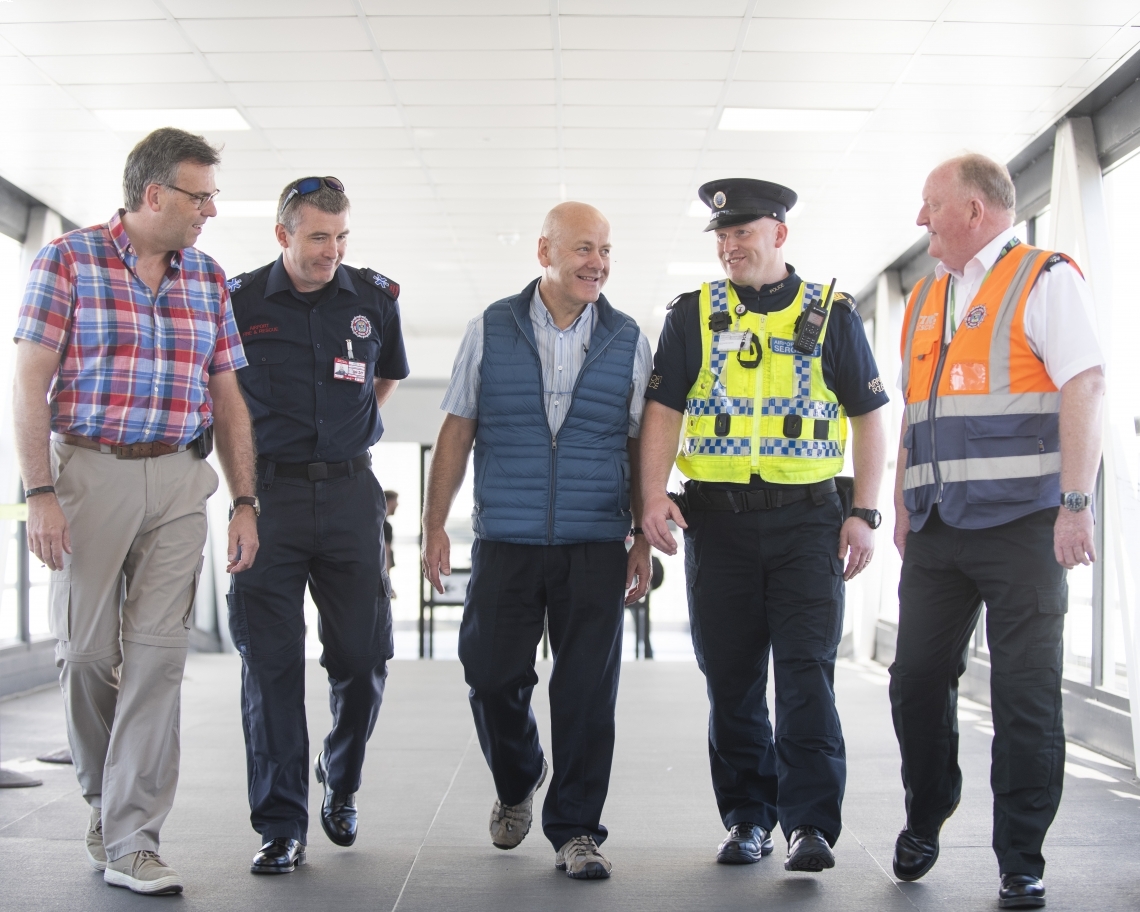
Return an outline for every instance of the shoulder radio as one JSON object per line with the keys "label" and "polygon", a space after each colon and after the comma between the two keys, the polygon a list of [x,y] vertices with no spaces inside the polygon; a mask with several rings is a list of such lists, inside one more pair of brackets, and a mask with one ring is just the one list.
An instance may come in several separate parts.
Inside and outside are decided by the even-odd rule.
{"label": "shoulder radio", "polygon": [[796,331],[793,347],[797,352],[807,355],[813,354],[826,322],[837,279],[833,278],[828,290],[828,294],[822,304],[813,301],[803,311],[797,320]]}

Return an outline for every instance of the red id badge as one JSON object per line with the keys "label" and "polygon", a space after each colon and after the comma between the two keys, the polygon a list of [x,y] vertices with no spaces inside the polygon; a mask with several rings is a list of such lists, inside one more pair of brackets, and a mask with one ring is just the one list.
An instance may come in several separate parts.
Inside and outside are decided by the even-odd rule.
{"label": "red id badge", "polygon": [[338,357],[334,361],[334,379],[355,382],[361,384],[366,383],[366,362],[362,362]]}

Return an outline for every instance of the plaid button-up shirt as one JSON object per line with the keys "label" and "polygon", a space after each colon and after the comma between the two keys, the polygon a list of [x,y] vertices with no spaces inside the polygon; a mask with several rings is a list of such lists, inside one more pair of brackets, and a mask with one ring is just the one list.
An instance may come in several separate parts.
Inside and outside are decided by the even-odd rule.
{"label": "plaid button-up shirt", "polygon": [[106,224],[70,232],[42,249],[33,264],[20,312],[15,340],[28,340],[62,354],[50,395],[53,431],[80,435],[114,445],[156,441],[172,444],[187,444],[212,422],[212,402],[206,385],[211,374],[237,370],[247,363],[231,310],[223,271],[213,259],[192,247],[175,252],[156,295],[136,273],[137,256],[121,223],[122,209]]}

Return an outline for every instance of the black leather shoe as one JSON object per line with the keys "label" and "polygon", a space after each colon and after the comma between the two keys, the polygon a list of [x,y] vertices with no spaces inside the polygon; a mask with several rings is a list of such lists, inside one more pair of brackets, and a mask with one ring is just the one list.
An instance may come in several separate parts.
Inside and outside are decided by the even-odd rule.
{"label": "black leather shoe", "polygon": [[327,765],[322,751],[315,760],[315,774],[317,781],[324,786],[324,796],[321,812],[321,824],[328,838],[337,845],[344,847],[351,846],[356,839],[358,819],[356,804],[355,793],[335,793],[328,785]]}
{"label": "black leather shoe", "polygon": [[931,838],[922,837],[907,829],[901,831],[897,837],[893,859],[893,871],[899,880],[910,882],[920,879],[933,867],[939,856],[940,847],[938,834]]}
{"label": "black leather shoe", "polygon": [[739,823],[732,826],[727,837],[718,847],[717,862],[723,864],[750,864],[758,862],[762,857],[771,854],[774,847],[770,832],[759,825],[748,823]]}
{"label": "black leather shoe", "polygon": [[306,864],[306,846],[293,838],[279,837],[265,843],[254,857],[250,869],[253,874],[281,874],[294,872],[296,866]]}
{"label": "black leather shoe", "polygon": [[822,832],[814,826],[802,826],[794,829],[789,839],[789,850],[784,866],[787,871],[817,872],[834,867],[834,855]]}
{"label": "black leather shoe", "polygon": [[1046,903],[1045,894],[1045,888],[1041,879],[1031,875],[1019,874],[1003,874],[1000,888],[998,904],[1000,908],[1035,908],[1044,907]]}

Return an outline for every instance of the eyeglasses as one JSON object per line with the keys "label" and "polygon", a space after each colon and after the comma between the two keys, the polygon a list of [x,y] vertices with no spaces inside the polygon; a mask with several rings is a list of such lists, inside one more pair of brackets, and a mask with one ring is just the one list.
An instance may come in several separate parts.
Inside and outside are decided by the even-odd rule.
{"label": "eyeglasses", "polygon": [[220,192],[220,189],[208,194],[200,194],[192,193],[176,186],[172,185],[162,185],[170,189],[175,190],[188,196],[194,203],[196,209],[200,211],[213,201]]}
{"label": "eyeglasses", "polygon": [[303,179],[292,188],[281,205],[279,212],[283,213],[290,203],[295,197],[307,195],[317,191],[323,186],[337,192],[345,193],[344,184],[334,177],[327,176],[325,177],[315,177]]}

